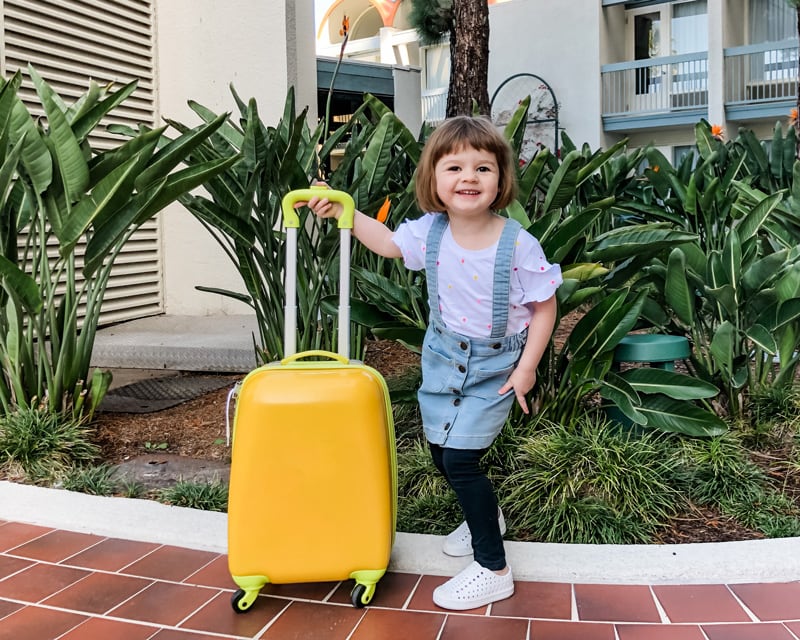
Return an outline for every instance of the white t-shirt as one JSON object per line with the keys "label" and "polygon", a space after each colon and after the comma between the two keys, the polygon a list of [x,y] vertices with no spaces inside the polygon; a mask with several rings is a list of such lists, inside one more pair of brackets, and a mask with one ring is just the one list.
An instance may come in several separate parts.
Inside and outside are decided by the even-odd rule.
{"label": "white t-shirt", "polygon": [[[448,224],[444,232],[437,261],[440,311],[445,324],[449,329],[470,337],[487,337],[491,335],[494,268],[497,243],[480,250],[467,250],[456,244]],[[513,260],[510,286],[509,313],[506,335],[520,334],[528,325],[532,315],[525,305],[530,302],[544,301],[551,297],[562,282],[560,266],[548,263],[538,239],[522,229],[517,236]],[[406,267],[412,270],[425,269],[425,255],[428,232],[437,213],[428,213],[418,219],[404,221],[393,234],[393,240],[400,250]]]}

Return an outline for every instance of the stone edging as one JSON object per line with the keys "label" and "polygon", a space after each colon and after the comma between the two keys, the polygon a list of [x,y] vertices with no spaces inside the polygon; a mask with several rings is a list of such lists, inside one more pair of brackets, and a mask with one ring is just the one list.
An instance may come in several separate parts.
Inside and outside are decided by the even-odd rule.
{"label": "stone edging", "polygon": [[[517,579],[545,582],[619,584],[724,584],[762,582],[784,582],[800,580],[800,538],[674,545],[582,545],[506,542],[509,563]],[[110,537],[151,542],[227,554],[227,514],[169,506],[150,500],[104,497],[0,481],[0,519]],[[390,566],[392,571],[438,575],[454,575],[463,567],[465,559],[450,558],[441,553],[441,536],[397,533]]]}

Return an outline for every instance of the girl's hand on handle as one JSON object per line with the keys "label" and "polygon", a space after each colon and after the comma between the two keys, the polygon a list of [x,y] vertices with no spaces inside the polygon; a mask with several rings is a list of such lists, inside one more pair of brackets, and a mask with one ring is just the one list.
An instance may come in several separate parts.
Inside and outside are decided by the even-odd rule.
{"label": "girl's hand on handle", "polygon": [[[294,204],[295,209],[307,206],[317,216],[321,218],[334,218],[338,220],[344,209],[340,203],[331,201],[323,196],[314,196],[308,201],[299,201]],[[317,186],[328,187],[324,182],[316,182],[311,186]]]}
{"label": "girl's hand on handle", "polygon": [[[367,216],[360,211],[355,210],[354,215],[352,232],[355,237],[370,250],[382,256],[390,258],[398,258],[402,257],[399,247],[392,241],[392,231],[382,223],[373,218]],[[321,191],[321,195],[312,197],[307,201],[299,201],[294,204],[295,208],[306,206],[317,216],[321,218],[334,218],[338,220],[344,211],[344,207],[340,203],[331,201],[323,195],[325,191]],[[321,182],[317,182],[312,186],[328,186]]]}
{"label": "girl's hand on handle", "polygon": [[301,201],[294,204],[294,208],[298,208],[306,206],[317,216],[321,218],[333,218],[338,219],[343,212],[343,206],[337,202],[332,202],[326,198],[322,197],[314,196],[308,202]]}

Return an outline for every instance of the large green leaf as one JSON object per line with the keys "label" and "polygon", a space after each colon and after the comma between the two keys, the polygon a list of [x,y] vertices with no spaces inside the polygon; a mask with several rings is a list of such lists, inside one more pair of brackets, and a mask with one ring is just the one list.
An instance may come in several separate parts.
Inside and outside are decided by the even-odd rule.
{"label": "large green leaf", "polygon": [[745,270],[742,274],[742,283],[744,290],[744,295],[748,297],[752,296],[758,293],[768,286],[768,283],[772,281],[786,262],[788,254],[788,250],[781,250],[767,255],[760,259],[745,266]]}
{"label": "large green leaf", "polygon": [[687,280],[685,257],[683,251],[676,247],[671,251],[668,259],[665,289],[665,297],[668,304],[681,322],[688,326],[692,326],[694,322],[694,297]]}
{"label": "large green leaf", "polygon": [[645,292],[640,292],[633,300],[629,300],[625,290],[618,290],[587,311],[574,327],[567,340],[568,349],[575,359],[584,359],[599,358],[605,354],[611,353],[618,343],[633,327],[638,319],[645,297]]}
{"label": "large green leaf", "polygon": [[15,296],[24,306],[27,311],[33,314],[39,313],[43,305],[42,297],[36,281],[4,256],[0,255],[0,276],[2,277],[5,288]]}
{"label": "large green leaf", "polygon": [[727,283],[718,288],[704,287],[704,292],[710,300],[720,305],[720,309],[724,310],[724,314],[719,314],[719,317],[729,319],[738,318],[740,309],[735,290],[733,286]]}
{"label": "large green leaf", "polygon": [[695,126],[695,138],[698,151],[702,159],[707,161],[708,159],[717,148],[719,146],[719,142],[712,137],[710,128],[707,122],[698,122]]}
{"label": "large green leaf", "polygon": [[698,437],[709,437],[724,434],[728,429],[726,423],[714,413],[696,406],[690,403],[658,395],[644,395],[642,399],[642,404],[639,409],[647,418],[647,426],[663,431],[678,433]]}
{"label": "large green leaf", "polygon": [[776,293],[780,301],[785,301],[791,299],[800,297],[800,262],[789,265],[784,269],[774,287]]}
{"label": "large green leaf", "polygon": [[47,117],[49,137],[52,141],[52,147],[68,206],[79,198],[87,187],[89,180],[89,170],[78,140],[75,136],[69,124],[53,89],[45,82],[30,64],[29,71]]}
{"label": "large green leaf", "polygon": [[540,241],[550,249],[548,257],[553,263],[559,263],[565,258],[578,242],[582,242],[591,227],[600,217],[604,209],[597,207],[583,209],[563,219],[555,229],[555,233],[545,238],[537,236]]}
{"label": "large green leaf", "polygon": [[542,211],[546,213],[552,210],[562,208],[568,204],[574,196],[577,188],[579,172],[583,159],[579,151],[572,151],[564,158],[555,173],[546,193]]}
{"label": "large green leaf", "polygon": [[634,256],[645,256],[654,255],[667,248],[697,239],[696,234],[673,229],[669,225],[658,223],[652,223],[614,229],[599,236],[587,251],[587,256],[590,260],[599,262],[624,259]]}
{"label": "large green leaf", "polygon": [[636,408],[640,405],[640,399],[634,388],[623,378],[613,373],[609,373],[607,377],[602,382],[600,388],[600,393],[603,398],[609,400],[631,421],[636,424],[643,425],[647,423],[647,417]]}
{"label": "large green leaf", "polygon": [[10,139],[13,145],[24,138],[24,145],[22,153],[22,163],[36,193],[43,193],[51,184],[53,177],[53,167],[50,153],[31,115],[22,101],[16,98],[12,110],[9,124],[10,132]]}
{"label": "large green leaf", "polygon": [[528,95],[521,99],[508,121],[503,128],[503,134],[515,150],[520,150],[527,126],[528,112],[532,96]]}
{"label": "large green leaf", "polygon": [[722,265],[726,275],[727,281],[734,289],[738,290],[742,265],[742,250],[740,237],[736,229],[730,229],[726,237],[722,253]]}
{"label": "large green leaf", "polygon": [[391,112],[382,116],[374,133],[364,153],[363,165],[366,169],[366,174],[360,186],[363,200],[376,191],[376,187],[383,189],[392,157],[392,150],[397,136],[394,132],[394,124],[397,118]]}
{"label": "large green leaf", "polygon": [[711,353],[718,363],[722,366],[724,371],[730,376],[733,374],[733,358],[734,354],[739,352],[736,344],[737,338],[735,326],[730,322],[726,320],[718,326],[713,336],[710,346]]}
{"label": "large green leaf", "polygon": [[762,325],[757,324],[746,329],[745,332],[746,337],[759,349],[772,355],[776,354],[778,350],[778,346],[772,334]]}
{"label": "large green leaf", "polygon": [[531,225],[531,221],[522,205],[516,199],[505,208],[505,215],[509,218],[517,221],[522,225],[523,229],[527,229]]}
{"label": "large green leaf", "polygon": [[532,195],[540,180],[544,172],[547,162],[551,155],[548,149],[544,148],[537,153],[529,164],[523,167],[519,180],[519,200],[525,207],[531,202]]}
{"label": "large green leaf", "polygon": [[635,367],[620,374],[636,392],[644,394],[652,394],[659,393],[678,400],[692,400],[713,398],[719,394],[719,389],[710,383],[686,374],[653,367]]}
{"label": "large green leaf", "polygon": [[63,227],[59,230],[60,250],[61,254],[65,257],[71,253],[79,240],[88,229],[94,219],[102,215],[108,210],[116,212],[122,202],[128,202],[133,190],[133,184],[137,174],[138,157],[133,157],[125,164],[118,167],[97,184],[90,194],[86,194],[76,205],[63,222]]}
{"label": "large green leaf", "polygon": [[766,197],[762,200],[754,207],[750,211],[736,226],[737,231],[742,239],[747,239],[755,235],[759,231],[766,220],[784,198],[784,192],[779,192]]}

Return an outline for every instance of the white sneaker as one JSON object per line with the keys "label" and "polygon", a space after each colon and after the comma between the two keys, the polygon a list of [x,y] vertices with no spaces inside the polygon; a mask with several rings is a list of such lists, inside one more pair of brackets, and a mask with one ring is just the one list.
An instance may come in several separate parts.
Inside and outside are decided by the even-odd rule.
{"label": "white sneaker", "polygon": [[[471,532],[465,520],[454,531],[447,535],[443,543],[443,552],[449,556],[460,557],[473,554]],[[501,510],[498,516],[501,535],[506,534],[506,524]]]}
{"label": "white sneaker", "polygon": [[504,575],[499,575],[474,561],[453,578],[436,588],[433,592],[433,600],[436,605],[443,608],[453,610],[465,610],[477,608],[512,596],[514,592],[514,584],[511,569]]}

